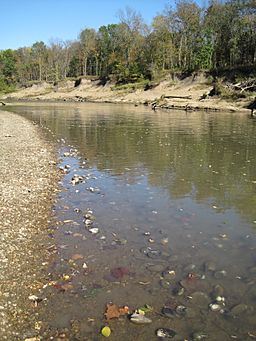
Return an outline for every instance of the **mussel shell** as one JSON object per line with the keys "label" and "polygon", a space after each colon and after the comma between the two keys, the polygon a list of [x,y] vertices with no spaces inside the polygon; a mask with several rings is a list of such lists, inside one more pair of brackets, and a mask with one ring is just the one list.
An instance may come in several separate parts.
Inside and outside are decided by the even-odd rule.
{"label": "mussel shell", "polygon": [[163,307],[161,313],[162,311],[162,314],[166,317],[174,317],[175,313],[175,312],[172,308],[168,307]]}
{"label": "mussel shell", "polygon": [[141,314],[133,313],[130,317],[130,321],[136,324],[148,324],[152,323],[152,320],[148,318]]}
{"label": "mussel shell", "polygon": [[156,335],[160,338],[172,338],[177,334],[174,330],[166,328],[160,328],[156,330]]}

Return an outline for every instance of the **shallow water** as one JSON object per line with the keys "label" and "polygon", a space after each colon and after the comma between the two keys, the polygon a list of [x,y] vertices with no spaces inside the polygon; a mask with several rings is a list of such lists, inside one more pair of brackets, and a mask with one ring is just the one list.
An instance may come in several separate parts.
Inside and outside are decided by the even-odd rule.
{"label": "shallow water", "polygon": [[[209,340],[251,340],[256,337],[256,252],[256,121],[245,114],[150,111],[142,107],[101,104],[60,105],[46,104],[40,105],[16,106],[10,109],[23,115],[45,127],[59,140],[60,167],[70,166],[67,173],[63,175],[62,186],[55,209],[56,222],[52,227],[52,242],[57,244],[49,266],[49,285],[44,293],[49,311],[49,329],[44,333],[54,335],[55,329],[69,336],[71,340],[101,340],[100,329],[106,323],[104,316],[106,304],[112,301],[120,307],[128,306],[131,312],[147,304],[155,309],[145,315],[153,320],[150,325],[133,325],[126,316],[111,320],[108,324],[112,331],[111,340],[157,340],[156,329],[163,327],[174,329],[177,333],[176,340],[192,340],[195,332],[206,334]],[[180,304],[187,308],[184,314],[173,313],[171,317],[163,316],[162,309],[165,305],[173,311]],[[221,306],[221,311],[211,311],[209,304],[214,303],[217,296],[223,296],[225,301]],[[92,210],[92,225],[86,227],[84,215]],[[74,174],[84,176],[79,184],[71,184]],[[216,285],[221,285],[223,292],[217,295],[213,292]],[[99,233],[91,234],[89,228],[99,228]],[[183,295],[177,295],[176,289],[184,289]]]}

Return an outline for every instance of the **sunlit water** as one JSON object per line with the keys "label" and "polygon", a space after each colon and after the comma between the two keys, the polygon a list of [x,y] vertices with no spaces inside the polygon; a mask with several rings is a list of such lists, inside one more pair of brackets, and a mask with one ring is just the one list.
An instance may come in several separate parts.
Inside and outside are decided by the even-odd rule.
{"label": "sunlit water", "polygon": [[[11,109],[46,127],[60,142],[61,167],[70,166],[67,174],[63,175],[61,191],[55,208],[56,222],[53,227],[52,242],[57,244],[57,252],[49,266],[50,278],[55,284],[46,289],[50,328],[62,331],[73,340],[101,340],[100,330],[106,323],[104,316],[106,304],[112,302],[121,307],[128,306],[131,312],[147,304],[154,308],[153,312],[145,314],[153,321],[148,325],[134,325],[126,316],[107,322],[112,331],[111,340],[157,340],[156,329],[164,327],[177,331],[176,340],[193,340],[193,332],[208,336],[208,340],[251,340],[256,337],[256,242],[256,121],[245,114],[213,113],[156,112],[140,107],[101,104],[16,106]],[[84,215],[92,210],[92,224],[86,227]],[[79,184],[72,184],[72,180],[75,174],[85,177]],[[163,315],[162,307],[168,307],[173,314]],[[210,304],[219,304],[219,311],[212,311]],[[91,228],[98,228],[98,233],[90,233]],[[184,306],[181,312],[176,306]],[[215,302],[223,298],[225,302]]]}

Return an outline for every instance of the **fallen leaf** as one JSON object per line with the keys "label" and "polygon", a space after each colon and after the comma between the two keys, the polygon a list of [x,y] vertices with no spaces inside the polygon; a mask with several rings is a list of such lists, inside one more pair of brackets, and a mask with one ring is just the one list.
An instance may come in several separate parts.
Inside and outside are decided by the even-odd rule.
{"label": "fallen leaf", "polygon": [[72,260],[76,260],[83,259],[83,256],[80,254],[74,254],[71,258]]}
{"label": "fallen leaf", "polygon": [[118,318],[123,315],[127,315],[129,311],[129,308],[126,306],[122,308],[120,308],[115,304],[114,304],[110,303],[112,304],[107,304],[107,306],[105,314],[104,314],[107,320],[109,320],[113,318]]}
{"label": "fallen leaf", "polygon": [[129,275],[130,272],[128,268],[124,267],[116,267],[118,268],[113,268],[110,272],[111,276],[113,276],[115,278],[120,280],[121,279],[126,275]]}
{"label": "fallen leaf", "polygon": [[61,285],[61,289],[65,291],[68,290],[73,289],[73,285],[69,283],[68,283]]}
{"label": "fallen leaf", "polygon": [[103,336],[108,337],[109,337],[111,333],[111,329],[107,326],[106,326],[102,328],[101,333]]}

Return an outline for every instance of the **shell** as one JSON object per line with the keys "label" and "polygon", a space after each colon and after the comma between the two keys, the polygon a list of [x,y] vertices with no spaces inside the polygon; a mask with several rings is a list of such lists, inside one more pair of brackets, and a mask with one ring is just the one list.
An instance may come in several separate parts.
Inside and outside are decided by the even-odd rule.
{"label": "shell", "polygon": [[130,321],[136,324],[148,324],[152,323],[152,320],[148,318],[141,314],[135,313],[133,313],[130,317]]}
{"label": "shell", "polygon": [[212,311],[220,311],[222,309],[221,305],[213,303],[209,305],[209,306]]}
{"label": "shell", "polygon": [[160,338],[173,338],[176,334],[176,332],[174,330],[166,328],[160,328],[156,330],[156,335]]}

